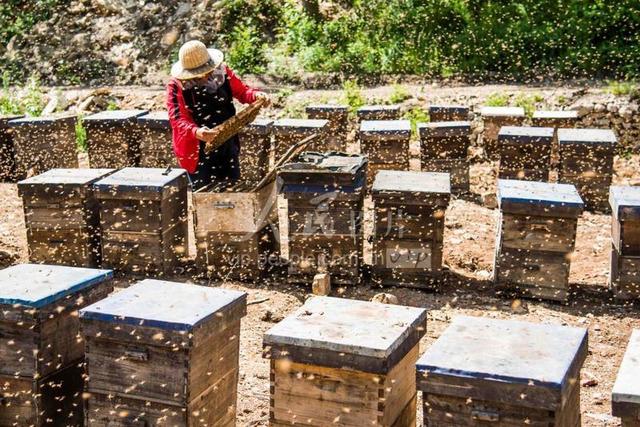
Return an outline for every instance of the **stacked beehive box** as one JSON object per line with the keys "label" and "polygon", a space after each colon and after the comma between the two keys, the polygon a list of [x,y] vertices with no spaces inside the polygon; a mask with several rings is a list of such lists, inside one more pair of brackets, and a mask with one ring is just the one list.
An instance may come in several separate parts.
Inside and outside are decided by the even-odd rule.
{"label": "stacked beehive box", "polygon": [[493,425],[501,427],[521,425],[567,427],[579,427],[581,422],[580,403],[580,371],[588,352],[588,337],[586,329],[512,321],[461,316],[456,318],[452,323],[416,364],[418,389],[423,392],[424,412],[424,426],[476,426]]}
{"label": "stacked beehive box", "polygon": [[196,264],[206,275],[224,279],[250,280],[256,281],[267,271],[271,257],[277,252],[278,247],[273,225],[277,223],[277,186],[272,183],[255,192],[225,192],[221,193],[201,191],[193,192],[193,199],[196,215],[196,229],[195,233],[197,250]]}
{"label": "stacked beehive box", "polygon": [[364,185],[367,167],[366,158],[356,155],[333,154],[321,155],[308,154],[300,157],[296,162],[284,165],[279,172],[279,179],[282,183],[282,191],[287,203],[288,238],[289,258],[289,279],[294,282],[311,283],[314,275],[320,270],[325,270],[331,274],[333,283],[352,284],[359,281],[359,271],[362,255],[362,217],[364,197]]}
{"label": "stacked beehive box", "polygon": [[5,182],[13,182],[15,179],[15,149],[13,137],[13,132],[8,125],[9,121],[16,120],[24,116],[13,115],[11,116],[0,116],[0,181]]}
{"label": "stacked beehive box", "polygon": [[186,171],[179,169],[126,168],[94,183],[94,191],[100,207],[100,223],[102,230],[102,258],[104,266],[135,273],[158,274],[174,272],[181,264],[181,260],[186,256],[188,245],[187,200],[188,180]]}
{"label": "stacked beehive box", "polygon": [[269,157],[271,142],[271,125],[274,120],[258,118],[241,130],[239,136],[241,147],[240,161],[241,179],[249,187],[254,186],[260,182],[267,173],[269,166]]}
{"label": "stacked beehive box", "polygon": [[448,174],[437,173],[382,171],[376,176],[372,189],[372,196],[374,205],[373,266],[373,280],[379,284],[434,288],[437,279],[442,267],[443,239],[445,215],[451,194]]}
{"label": "stacked beehive box", "polygon": [[429,108],[429,116],[430,122],[462,121],[466,121],[469,120],[469,108],[465,106],[455,105],[431,105]]}
{"label": "stacked beehive box", "polygon": [[241,318],[246,314],[246,293],[194,285],[153,280],[144,280],[82,310],[80,314],[82,330],[86,343],[86,366],[88,377],[86,391],[90,394],[86,404],[86,425],[96,427],[141,425],[194,426],[235,426]]}
{"label": "stacked beehive box", "polygon": [[80,329],[77,310],[107,296],[113,289],[110,271],[68,267],[25,264],[10,267],[0,271],[0,426],[34,426],[57,425],[82,426],[82,406],[84,343],[78,338]]}
{"label": "stacked beehive box", "polygon": [[21,179],[42,173],[53,168],[78,168],[78,163],[75,128],[77,120],[76,115],[60,115],[37,117],[26,117],[10,121],[8,125],[12,130],[14,138],[16,178]]}
{"label": "stacked beehive box", "polygon": [[471,136],[471,123],[467,121],[449,121],[447,122],[435,122],[418,125],[420,139],[421,169],[426,172],[444,172],[450,174],[451,182],[451,190],[455,193],[465,193],[469,191],[469,164],[467,160],[467,153]]}
{"label": "stacked beehive box", "polygon": [[401,115],[401,110],[399,105],[369,105],[360,107],[356,112],[357,118],[359,122],[365,121],[380,120],[396,120],[400,119]]}
{"label": "stacked beehive box", "polygon": [[498,148],[498,134],[502,126],[522,126],[525,119],[525,113],[523,108],[517,107],[482,107],[481,112],[481,117],[484,128],[482,136],[485,155],[491,159],[497,159],[499,155]]}
{"label": "stacked beehive box", "polygon": [[514,289],[525,296],[554,300],[563,302],[567,301],[569,294],[569,273],[572,253],[574,249],[578,218],[583,210],[583,202],[573,185],[510,180],[498,180],[498,200],[500,211],[499,227],[496,243],[496,254],[494,268],[494,279],[499,286]]}
{"label": "stacked beehive box", "polygon": [[325,140],[326,140],[325,151],[332,151],[345,152],[348,128],[348,117],[349,115],[348,106],[342,105],[311,105],[306,107],[306,112],[309,119],[324,119],[329,120],[329,127],[326,133]]}
{"label": "stacked beehive box", "polygon": [[640,424],[640,384],[637,380],[640,375],[640,330],[632,330],[632,332],[625,355],[619,370],[615,384],[612,393],[612,415],[622,419],[622,427],[638,427]]}
{"label": "stacked beehive box", "polygon": [[113,111],[105,111],[83,118],[83,124],[86,129],[88,154],[91,167],[96,168],[122,168],[130,166],[138,166],[140,161],[140,129],[137,118],[147,113],[143,110],[117,110]]}
{"label": "stacked beehive box", "polygon": [[100,265],[101,257],[101,230],[99,220],[98,202],[94,196],[92,184],[114,170],[108,169],[53,169],[40,175],[18,182],[18,190],[23,202],[30,262],[38,263],[60,264],[81,267],[96,267]]}
{"label": "stacked beehive box", "polygon": [[172,142],[172,131],[169,122],[168,113],[165,111],[161,112],[152,112],[137,117],[140,138],[139,142],[140,150],[140,166],[152,168],[164,168],[177,165],[176,157],[173,151]]}
{"label": "stacked beehive box", "polygon": [[610,277],[610,286],[616,298],[621,299],[640,299],[640,187],[632,187],[612,186],[610,192],[609,202],[612,210],[612,243]]}
{"label": "stacked beehive box", "polygon": [[263,342],[265,358],[271,358],[270,425],[275,427],[300,423],[316,426],[364,426],[403,427],[416,426],[416,389],[414,365],[419,353],[419,341],[426,331],[426,310],[401,306],[326,297],[315,297],[310,299],[299,309],[265,334]]}
{"label": "stacked beehive box", "polygon": [[325,137],[329,129],[329,120],[299,119],[281,119],[273,122],[272,127],[272,132],[274,136],[275,159],[276,161],[284,155],[291,146],[309,136],[316,134],[320,134],[323,136],[307,147],[307,151],[325,152]]}
{"label": "stacked beehive box", "polygon": [[575,185],[583,199],[587,208],[598,210],[608,210],[608,196],[613,174],[613,159],[617,142],[617,138],[612,130],[604,129],[558,129],[559,155],[559,168],[558,181]]}
{"label": "stacked beehive box", "polygon": [[579,123],[579,116],[577,111],[569,110],[557,110],[553,111],[545,110],[539,110],[533,112],[532,119],[532,125],[538,127],[565,128],[573,128]]}
{"label": "stacked beehive box", "polygon": [[409,170],[409,147],[411,132],[411,126],[409,120],[376,120],[361,122],[359,133],[360,147],[361,154],[368,156],[369,168],[367,178],[367,186],[369,189],[378,170]]}
{"label": "stacked beehive box", "polygon": [[498,178],[548,182],[551,163],[551,155],[554,133],[554,128],[534,127],[519,127],[505,126],[500,129],[498,136],[498,148],[500,161]]}

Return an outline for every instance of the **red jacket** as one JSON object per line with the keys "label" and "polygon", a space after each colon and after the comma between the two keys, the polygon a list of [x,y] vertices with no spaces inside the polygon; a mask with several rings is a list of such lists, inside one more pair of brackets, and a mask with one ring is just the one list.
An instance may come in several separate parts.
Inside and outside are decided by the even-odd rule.
{"label": "red jacket", "polygon": [[[197,167],[199,152],[199,141],[196,136],[196,132],[199,127],[194,121],[191,113],[186,106],[183,94],[182,85],[178,79],[172,78],[167,86],[167,96],[166,103],[171,127],[173,135],[173,149],[180,166],[185,169],[190,173],[194,173]],[[225,66],[233,97],[243,104],[254,102],[258,91],[245,85],[234,73],[230,68]]]}

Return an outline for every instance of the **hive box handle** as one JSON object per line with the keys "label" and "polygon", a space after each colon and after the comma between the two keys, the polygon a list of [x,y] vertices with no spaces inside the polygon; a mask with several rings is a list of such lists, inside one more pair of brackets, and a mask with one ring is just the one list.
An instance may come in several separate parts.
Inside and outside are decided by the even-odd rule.
{"label": "hive box handle", "polygon": [[499,422],[500,418],[499,414],[497,412],[482,410],[474,410],[470,413],[472,414],[472,418],[475,420],[486,422]]}
{"label": "hive box handle", "polygon": [[146,349],[129,349],[125,351],[124,355],[124,359],[129,360],[145,362],[148,361],[149,357],[148,352]]}

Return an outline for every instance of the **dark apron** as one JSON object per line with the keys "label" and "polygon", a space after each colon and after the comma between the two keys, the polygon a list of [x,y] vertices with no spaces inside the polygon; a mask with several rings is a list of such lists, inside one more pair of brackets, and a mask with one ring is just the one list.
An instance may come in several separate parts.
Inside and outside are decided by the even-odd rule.
{"label": "dark apron", "polygon": [[[212,184],[212,190],[217,191],[222,191],[237,181],[240,177],[240,169],[239,160],[240,144],[237,136],[234,136],[217,149],[206,155],[204,151],[205,142],[200,141],[199,148],[199,158],[196,171],[189,175],[194,191]],[[212,129],[235,115],[236,111],[233,101],[231,87],[226,77],[224,84],[214,93],[208,92],[204,87],[197,87],[184,91],[184,97],[187,108],[191,111],[193,119],[199,127],[206,126]]]}

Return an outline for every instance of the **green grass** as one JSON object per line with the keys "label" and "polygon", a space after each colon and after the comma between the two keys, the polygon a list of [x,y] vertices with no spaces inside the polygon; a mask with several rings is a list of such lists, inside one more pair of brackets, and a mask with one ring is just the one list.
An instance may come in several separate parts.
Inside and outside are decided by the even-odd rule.
{"label": "green grass", "polygon": [[119,105],[117,101],[115,100],[109,100],[106,109],[109,111],[114,111],[119,110]]}
{"label": "green grass", "polygon": [[427,112],[421,108],[417,107],[406,112],[403,116],[403,118],[410,121],[411,125],[412,133],[414,136],[417,135],[417,124],[422,123],[429,122],[429,117]]}
{"label": "green grass", "polygon": [[[5,73],[3,80],[3,88],[0,97],[0,114],[6,115],[17,114],[24,114],[36,117],[41,115],[42,111],[46,105],[45,97],[38,79],[34,78],[30,78],[26,86],[22,88],[9,86],[9,81]],[[21,96],[19,94],[23,92]]]}
{"label": "green grass", "polygon": [[87,135],[86,130],[83,124],[83,117],[79,114],[75,127],[76,141],[77,149],[81,152],[87,152]]}
{"label": "green grass", "polygon": [[528,95],[524,93],[520,93],[515,97],[514,102],[515,106],[523,108],[527,117],[532,118],[533,114],[537,107],[537,105],[544,101],[544,97],[539,94]]}

